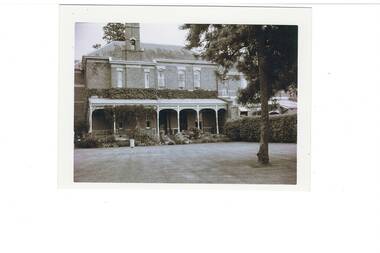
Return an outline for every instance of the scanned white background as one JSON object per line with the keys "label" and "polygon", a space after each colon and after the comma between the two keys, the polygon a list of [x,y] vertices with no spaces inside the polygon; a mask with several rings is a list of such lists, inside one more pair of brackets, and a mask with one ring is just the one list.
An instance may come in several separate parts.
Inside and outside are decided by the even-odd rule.
{"label": "scanned white background", "polygon": [[380,21],[380,6],[345,6],[319,5],[313,6],[313,68],[312,133],[312,192],[292,192],[229,190],[156,190],[103,190],[57,190],[57,117],[58,27],[58,7],[54,5],[6,5],[0,7],[1,88],[0,167],[0,252],[7,252],[303,252],[379,252],[380,220],[380,167],[378,162],[380,137],[379,97]]}

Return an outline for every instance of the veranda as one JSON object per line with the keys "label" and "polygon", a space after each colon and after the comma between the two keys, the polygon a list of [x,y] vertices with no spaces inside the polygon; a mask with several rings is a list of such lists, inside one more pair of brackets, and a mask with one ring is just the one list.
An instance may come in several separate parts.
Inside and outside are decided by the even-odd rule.
{"label": "veranda", "polygon": [[[93,135],[107,135],[130,136],[132,131],[137,129],[153,136],[159,136],[163,132],[168,135],[172,135],[182,131],[190,130],[192,128],[197,128],[202,131],[217,134],[222,133],[224,124],[227,118],[227,102],[220,99],[158,99],[154,100],[146,99],[109,99],[105,98],[91,97],[89,101],[88,121],[89,125],[89,132]],[[125,111],[122,114],[120,108],[125,108],[130,106],[130,109]],[[140,111],[139,116],[135,111]],[[140,108],[146,108],[142,111]]]}

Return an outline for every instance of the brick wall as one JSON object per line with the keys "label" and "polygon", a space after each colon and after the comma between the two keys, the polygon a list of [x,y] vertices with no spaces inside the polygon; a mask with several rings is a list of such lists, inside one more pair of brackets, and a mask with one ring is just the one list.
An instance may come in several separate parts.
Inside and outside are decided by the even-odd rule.
{"label": "brick wall", "polygon": [[127,73],[126,71],[127,80],[126,87],[129,88],[143,88],[145,87],[144,76],[144,70],[143,68],[131,67],[127,67]]}
{"label": "brick wall", "polygon": [[102,61],[100,60],[94,60],[88,59],[86,65],[85,73],[86,83],[87,88],[97,88],[102,89],[107,88],[111,88],[111,69],[110,65],[107,60]]}
{"label": "brick wall", "polygon": [[77,69],[75,69],[74,84],[74,121],[76,122],[85,120],[87,108],[84,77],[84,71]]}
{"label": "brick wall", "polygon": [[[83,77],[77,76],[78,82],[86,82],[87,88],[105,89],[106,88],[117,87],[117,68],[123,69],[124,73],[123,78],[123,87],[130,88],[145,88],[144,69],[149,68],[150,81],[149,88],[157,88],[157,68],[150,66],[143,66],[135,65],[133,66],[121,64],[112,64],[112,68],[108,60],[92,59],[87,59],[85,74],[85,81]],[[166,64],[164,69],[165,81],[165,88],[170,89],[179,89],[178,78],[178,72],[179,70],[178,65],[185,69],[185,89],[190,90],[194,90],[194,78],[193,65],[189,64],[186,65],[182,64],[177,65],[175,64]],[[215,66],[203,65],[195,65],[201,69],[201,83],[200,88],[207,90],[217,90],[217,78],[215,74]]]}

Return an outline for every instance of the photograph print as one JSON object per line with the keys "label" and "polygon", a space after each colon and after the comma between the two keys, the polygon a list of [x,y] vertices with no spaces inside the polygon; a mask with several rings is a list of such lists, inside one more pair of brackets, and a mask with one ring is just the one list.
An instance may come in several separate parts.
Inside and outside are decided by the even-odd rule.
{"label": "photograph print", "polygon": [[297,127],[298,25],[217,24],[173,23],[169,24],[131,23],[95,23],[75,22],[74,101],[74,168],[73,183],[179,183],[216,184],[262,184],[297,185]]}

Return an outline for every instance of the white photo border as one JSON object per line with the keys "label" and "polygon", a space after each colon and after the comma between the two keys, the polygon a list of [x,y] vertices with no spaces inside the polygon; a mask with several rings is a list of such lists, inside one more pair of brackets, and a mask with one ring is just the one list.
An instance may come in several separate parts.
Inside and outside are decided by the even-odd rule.
{"label": "white photo border", "polygon": [[[237,189],[310,191],[311,173],[311,83],[312,79],[311,72],[311,8],[279,7],[247,7],[197,6],[120,6],[114,5],[110,6],[104,5],[60,5],[59,41],[59,72],[58,107],[58,188],[125,188],[142,189],[146,188],[169,189]],[[155,183],[82,183],[74,182],[74,146],[73,142],[74,104],[74,60],[75,22],[106,23],[110,22],[159,23],[212,23],[235,24],[259,24],[298,25],[298,102],[297,147],[297,185],[260,184],[189,184],[183,183],[177,184]]]}

